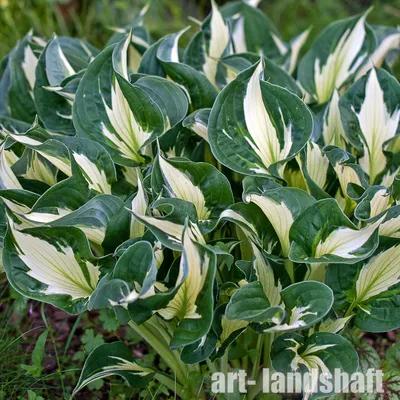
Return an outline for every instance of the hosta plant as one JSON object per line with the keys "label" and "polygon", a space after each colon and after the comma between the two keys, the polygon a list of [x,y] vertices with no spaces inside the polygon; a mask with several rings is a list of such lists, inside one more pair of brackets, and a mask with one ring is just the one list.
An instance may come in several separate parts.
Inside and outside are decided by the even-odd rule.
{"label": "hosta plant", "polygon": [[[143,24],[144,9],[132,24],[117,32],[102,51],[82,40],[55,36],[47,40],[28,33],[3,61],[0,88],[0,242],[3,268],[11,286],[23,296],[53,305],[71,314],[108,308],[116,314],[121,325],[128,325],[158,354],[167,368],[162,371],[135,358],[124,341],[102,344],[89,353],[73,395],[97,379],[118,375],[129,385],[139,388],[156,379],[182,399],[225,397],[210,393],[210,373],[244,369],[252,379],[258,379],[262,367],[280,372],[343,371],[351,374],[359,369],[358,354],[348,336],[361,331],[384,332],[400,328],[400,135],[400,86],[390,69],[399,51],[400,31],[395,28],[368,25],[368,12],[327,26],[301,55],[309,30],[286,43],[268,18],[249,1],[229,3],[220,8],[213,1],[210,15],[193,30],[184,29],[153,41]],[[247,398],[256,399],[263,388],[258,384],[250,389]],[[311,390],[304,393],[305,398],[328,396]],[[180,46],[182,36],[186,36],[187,47]]]}

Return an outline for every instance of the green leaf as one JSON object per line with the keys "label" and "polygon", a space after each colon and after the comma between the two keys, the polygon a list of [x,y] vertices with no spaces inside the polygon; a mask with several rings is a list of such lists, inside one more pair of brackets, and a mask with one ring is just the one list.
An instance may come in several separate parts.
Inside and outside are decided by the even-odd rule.
{"label": "green leaf", "polygon": [[288,52],[288,45],[281,39],[280,35],[271,21],[259,10],[244,2],[233,2],[223,6],[221,10],[223,16],[229,20],[232,24],[232,34],[234,47],[236,53],[243,53],[247,52],[259,54],[263,54],[267,57],[277,61],[282,61],[282,57]]}
{"label": "green leaf", "polygon": [[65,227],[61,228],[43,227],[18,230],[13,221],[9,218],[8,230],[4,242],[3,263],[8,280],[15,290],[26,297],[52,304],[70,313],[78,313],[83,311],[87,306],[88,299],[96,288],[100,275],[98,262],[91,253],[86,237],[82,231],[74,227]]}
{"label": "green leaf", "polygon": [[32,390],[28,390],[27,392],[28,396],[28,400],[44,400],[44,398],[42,396],[38,395],[34,392]]}
{"label": "green leaf", "polygon": [[326,283],[333,289],[335,296],[334,308],[340,313],[348,315],[355,312],[354,323],[358,328],[371,332],[379,332],[397,329],[400,325],[400,299],[399,268],[400,264],[398,255],[400,247],[396,246],[383,251],[379,251],[371,258],[353,265],[332,264],[328,268],[326,275]]}
{"label": "green leaf", "polygon": [[34,89],[35,102],[39,118],[40,118],[46,128],[51,131],[70,135],[74,135],[75,131],[72,121],[72,105],[77,87],[82,75],[78,73],[87,67],[94,56],[99,52],[89,44],[80,40],[71,38],[53,36],[40,55],[36,69],[36,77]]}
{"label": "green leaf", "polygon": [[274,314],[271,315],[268,311],[270,304],[264,292],[263,287],[260,282],[256,281],[245,285],[240,288],[234,293],[229,302],[226,309],[226,318],[233,320],[240,320],[263,323],[272,318]]}
{"label": "green leaf", "polygon": [[262,80],[263,66],[261,62],[241,73],[221,92],[213,107],[209,119],[208,136],[213,154],[222,164],[235,171],[248,175],[258,174],[280,176],[283,172],[283,165],[303,148],[310,136],[313,128],[313,123],[311,113],[302,101],[295,95],[285,89]]}
{"label": "green leaf", "polygon": [[207,133],[209,116],[211,110],[206,108],[202,108],[194,112],[185,118],[183,122],[183,126],[190,129],[203,139],[208,142],[208,135]]}
{"label": "green leaf", "polygon": [[[285,88],[300,97],[302,97],[302,93],[295,80],[283,69],[273,61],[265,57],[261,57],[264,67],[263,75],[265,81]],[[238,54],[230,55],[222,59],[221,61],[227,69],[227,75],[226,80],[230,81],[236,78],[237,74],[249,68],[250,68],[260,60],[260,56],[253,53],[242,53]]]}
{"label": "green leaf", "polygon": [[73,396],[85,386],[97,380],[114,375],[120,376],[130,387],[142,387],[151,380],[153,379],[153,374],[151,369],[141,366],[133,360],[132,354],[130,349],[124,342],[115,342],[109,343],[101,344],[94,348],[86,360],[78,382],[73,392]]}
{"label": "green leaf", "polygon": [[274,321],[275,326],[269,327],[264,331],[271,332],[290,331],[307,329],[314,325],[327,315],[331,308],[334,300],[332,291],[328,286],[322,283],[314,281],[305,281],[290,285],[281,291],[282,300],[286,309],[286,320]]}
{"label": "green leaf", "polygon": [[215,1],[211,1],[212,10],[210,14],[201,25],[201,30],[194,36],[185,50],[184,59],[184,63],[194,67],[197,71],[202,71],[209,81],[215,86],[217,86],[217,76],[221,71],[222,66],[218,62],[220,58],[230,53],[232,48],[229,27],[225,21]]}
{"label": "green leaf", "polygon": [[[162,111],[142,87],[129,83],[127,75],[123,76],[113,68],[113,52],[119,47],[109,46],[92,61],[80,83],[73,106],[73,121],[78,136],[89,138],[103,145],[116,163],[127,166],[136,166],[145,162],[151,151],[148,145],[164,132],[165,126],[165,119]],[[90,97],[93,101],[89,102],[85,99]]]}
{"label": "green leaf", "polygon": [[104,343],[104,341],[101,335],[99,334],[96,335],[93,329],[87,329],[81,339],[82,342],[84,346],[85,351],[89,353],[95,349],[98,346]]}
{"label": "green leaf", "polygon": [[243,196],[246,202],[251,202],[255,204],[261,209],[272,225],[279,239],[281,247],[281,256],[285,258],[289,255],[290,243],[289,233],[296,219],[302,212],[315,203],[315,199],[301,189],[284,187],[278,187],[274,189],[264,191],[264,189],[252,184],[250,187],[251,178],[246,178],[247,181]]}
{"label": "green leaf", "polygon": [[32,365],[21,365],[22,369],[26,370],[27,374],[28,374],[34,377],[40,377],[43,369],[42,364],[43,361],[45,348],[48,332],[46,329],[38,338],[36,342],[35,346],[32,352]]}
{"label": "green leaf", "polygon": [[180,272],[177,278],[182,280],[182,284],[174,297],[164,309],[157,311],[161,316],[168,320],[177,317],[179,321],[171,341],[170,347],[175,348],[191,344],[197,341],[206,335],[210,329],[213,318],[214,300],[213,291],[216,268],[216,255],[205,246],[205,241],[196,225],[189,223],[185,228],[182,241],[183,245],[183,254],[181,260]]}
{"label": "green leaf", "polygon": [[397,105],[400,101],[400,85],[395,78],[382,69],[373,69],[353,84],[340,100],[339,106],[344,129],[350,142],[360,153],[359,163],[368,176],[371,186],[386,171],[388,163],[385,156],[383,146],[393,140],[398,131],[400,112]]}
{"label": "green leaf", "polygon": [[40,53],[41,48],[32,44],[32,33],[28,33],[20,43],[10,53],[8,62],[10,74],[9,79],[8,104],[10,116],[15,119],[30,123],[35,119],[36,111],[33,92],[35,81],[35,72],[38,60],[38,53]]}
{"label": "green leaf", "polygon": [[344,215],[335,199],[324,199],[317,202],[304,210],[297,218],[291,227],[289,235],[291,243],[289,258],[295,262],[320,263],[337,263],[339,262],[351,264],[368,257],[372,254],[377,247],[378,243],[379,226],[383,219],[381,219],[361,229],[357,229],[355,225]]}
{"label": "green leaf", "polygon": [[[321,373],[325,373],[329,372],[333,375],[335,369],[351,374],[357,371],[358,367],[358,356],[356,351],[350,343],[342,337],[331,333],[319,332],[312,335],[307,338],[301,335],[295,334],[285,334],[279,337],[272,342],[271,355],[272,365],[275,371],[285,373],[297,371],[303,374],[309,372],[313,369],[317,369]],[[308,390],[312,389],[316,382],[315,379],[319,377],[309,373],[308,380]],[[303,387],[303,391],[307,392],[307,387]],[[318,393],[318,397],[322,396]]]}
{"label": "green leaf", "polygon": [[334,22],[327,26],[316,38],[311,48],[302,59],[299,65],[298,72],[298,78],[302,86],[308,94],[320,104],[327,102],[330,98],[335,89],[339,89],[350,80],[375,48],[375,36],[372,30],[365,22],[368,11],[362,15]]}
{"label": "green leaf", "polygon": [[176,198],[192,203],[195,207],[200,226],[203,232],[208,232],[214,228],[218,220],[220,213],[228,206],[233,203],[233,198],[231,188],[228,179],[214,167],[206,163],[197,163],[175,159],[165,159],[160,154],[153,168],[151,181],[153,190],[161,196]]}
{"label": "green leaf", "polygon": [[105,329],[110,332],[114,332],[115,331],[119,328],[120,324],[113,310],[103,309],[101,310],[100,311],[99,318],[104,328]]}

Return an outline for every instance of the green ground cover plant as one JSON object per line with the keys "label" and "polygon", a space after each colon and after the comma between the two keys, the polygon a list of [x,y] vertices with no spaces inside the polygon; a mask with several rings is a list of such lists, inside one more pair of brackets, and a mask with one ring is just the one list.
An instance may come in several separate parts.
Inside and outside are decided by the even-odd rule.
{"label": "green ground cover plant", "polygon": [[[104,381],[115,374],[134,390],[130,396],[239,399],[240,395],[213,394],[210,390],[210,373],[245,369],[253,380],[259,378],[262,366],[280,372],[342,371],[351,374],[371,365],[380,366],[379,356],[360,336],[400,329],[400,212],[399,153],[400,85],[390,70],[399,52],[400,29],[368,24],[370,11],[327,25],[303,51],[310,29],[285,42],[271,21],[251,1],[229,3],[219,8],[213,1],[211,11],[182,48],[179,39],[189,35],[187,28],[153,41],[142,20],[150,8],[144,7],[129,26],[117,31],[102,50],[81,39],[55,35],[48,41],[30,31],[2,61],[0,87],[0,245],[3,269],[14,294],[43,303],[41,313],[45,330],[38,336],[29,364],[25,360],[20,368],[33,378],[41,376],[46,341],[56,342],[43,305],[50,304],[74,316],[94,311],[108,333],[122,328],[137,337],[134,341],[118,334],[104,339],[94,326],[87,326],[76,360],[85,363],[71,390],[63,386],[62,397],[78,397],[81,390],[99,389]],[[384,363],[386,392],[399,394],[398,350],[395,345]],[[149,358],[137,357],[132,348],[140,339],[151,349]],[[245,397],[249,399],[263,398],[260,385],[253,386]],[[324,398],[328,394],[304,390],[304,398]],[[71,342],[78,320],[67,339]]]}

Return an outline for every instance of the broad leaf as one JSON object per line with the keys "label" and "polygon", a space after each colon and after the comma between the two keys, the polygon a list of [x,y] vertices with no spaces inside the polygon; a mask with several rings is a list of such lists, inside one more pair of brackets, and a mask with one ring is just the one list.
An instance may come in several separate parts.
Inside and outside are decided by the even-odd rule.
{"label": "broad leaf", "polygon": [[177,293],[164,309],[157,311],[160,315],[167,319],[171,319],[177,317],[179,321],[173,337],[171,341],[171,347],[178,347],[190,344],[195,342],[207,334],[211,326],[213,315],[213,306],[214,302],[213,293],[213,288],[216,269],[216,259],[215,254],[204,246],[205,242],[197,226],[189,223],[183,233],[183,252],[179,276],[178,280],[182,280],[182,284]]}
{"label": "broad leaf", "polygon": [[397,329],[400,325],[400,270],[399,245],[377,253],[368,260],[352,265],[333,264],[327,269],[326,281],[335,293],[335,302],[334,306],[338,312],[348,315],[355,312],[354,324],[361,329],[373,332],[379,332]]}
{"label": "broad leaf", "polygon": [[213,154],[220,162],[233,170],[247,175],[262,174],[279,176],[285,163],[302,149],[311,135],[313,123],[311,113],[299,98],[285,89],[262,80],[263,66],[261,62],[242,72],[222,92],[213,106],[209,120],[208,131],[208,136]]}
{"label": "broad leaf", "polygon": [[318,36],[315,40],[311,48],[301,61],[298,70],[298,78],[303,88],[320,104],[327,102],[330,98],[335,89],[339,89],[351,79],[375,48],[375,36],[371,28],[367,25],[365,21],[367,13],[332,23],[325,28]]}
{"label": "broad leaf", "polygon": [[296,188],[281,187],[274,189],[259,193],[249,188],[245,191],[244,195],[247,202],[255,203],[264,213],[274,228],[279,239],[282,251],[281,252],[281,257],[287,257],[290,249],[290,244],[289,233],[293,223],[300,213],[316,202],[313,198],[305,192]]}
{"label": "broad leaf", "polygon": [[303,211],[294,222],[290,230],[289,234],[291,245],[289,256],[291,260],[296,262],[319,263],[327,263],[340,262],[352,264],[371,255],[377,247],[378,243],[379,226],[382,221],[382,218],[372,223],[361,229],[357,229],[355,225],[344,215],[337,202],[333,199],[324,199],[317,202]]}
{"label": "broad leaf", "polygon": [[86,360],[78,382],[73,392],[73,396],[89,384],[97,380],[115,375],[120,376],[130,387],[142,387],[151,380],[154,376],[153,370],[135,362],[132,355],[131,349],[124,342],[114,342],[99,345],[91,352]]}
{"label": "broad leaf", "polygon": [[322,373],[329,373],[333,375],[335,368],[350,375],[356,372],[358,368],[358,356],[356,350],[347,340],[340,336],[330,333],[320,332],[314,334],[307,338],[301,335],[295,334],[285,334],[273,341],[271,352],[272,365],[275,371],[286,373],[299,371],[302,375],[309,372],[308,379],[305,379],[305,385],[302,390],[308,398],[312,392],[317,398],[327,396],[326,392],[322,396],[317,390],[318,377]]}
{"label": "broad leaf", "polygon": [[384,70],[372,68],[370,72],[355,83],[340,100],[340,110],[345,131],[349,140],[362,156],[359,160],[360,165],[369,177],[370,184],[374,184],[379,176],[387,169],[387,161],[384,152],[383,146],[393,139],[398,132],[400,113],[398,105],[400,101],[400,85],[397,80]]}
{"label": "broad leaf", "polygon": [[75,227],[52,228],[46,227],[26,229],[20,231],[9,217],[8,231],[4,241],[4,248],[3,261],[8,280],[15,289],[24,296],[52,304],[70,313],[78,313],[85,310],[89,298],[96,288],[100,275],[99,264],[90,251],[87,240],[82,231]]}
{"label": "broad leaf", "polygon": [[[136,166],[145,162],[146,158],[151,155],[151,149],[148,145],[164,132],[166,122],[162,110],[151,98],[144,89],[134,84],[129,83],[125,63],[122,68],[123,76],[113,68],[113,53],[119,47],[109,46],[92,61],[80,83],[73,106],[73,121],[78,136],[87,137],[102,144],[109,152],[116,163],[127,166]],[[123,51],[125,51],[129,42],[125,39]],[[85,101],[89,96],[93,100],[90,102]]]}
{"label": "broad leaf", "polygon": [[152,190],[164,197],[168,197],[177,198],[191,203],[195,206],[197,215],[201,229],[206,232],[214,228],[222,211],[233,202],[230,185],[225,176],[214,167],[205,163],[196,163],[174,159],[166,159],[159,155],[153,169],[152,176]]}

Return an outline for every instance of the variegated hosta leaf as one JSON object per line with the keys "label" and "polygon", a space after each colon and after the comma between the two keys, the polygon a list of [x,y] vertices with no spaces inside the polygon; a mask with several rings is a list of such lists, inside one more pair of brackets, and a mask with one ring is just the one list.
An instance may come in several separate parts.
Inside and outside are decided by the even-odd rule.
{"label": "variegated hosta leaf", "polygon": [[354,212],[355,217],[360,220],[370,220],[380,215],[388,209],[390,208],[393,201],[390,190],[384,186],[371,186],[366,190],[356,208]]}
{"label": "variegated hosta leaf", "polygon": [[[329,373],[333,375],[336,369],[350,375],[354,373],[358,370],[358,354],[352,345],[344,338],[339,335],[323,332],[318,332],[307,338],[301,335],[295,334],[285,334],[274,340],[271,350],[271,355],[272,365],[275,371],[283,373],[296,372],[303,374],[308,373],[308,379],[301,379],[304,381],[303,392],[306,400],[313,392],[317,398],[331,394],[335,392],[327,393],[325,389],[323,396],[318,390],[317,386],[319,375],[323,373]],[[345,387],[334,387],[339,391]],[[346,385],[343,381],[338,384]]]}
{"label": "variegated hosta leaf", "polygon": [[231,320],[227,318],[226,314],[227,302],[218,306],[215,311],[212,327],[218,339],[213,354],[209,357],[211,361],[213,361],[223,356],[229,347],[242,332],[244,332],[249,324],[249,322],[244,320]]}
{"label": "variegated hosta leaf", "polygon": [[[6,139],[7,135],[6,131],[10,131],[20,133],[27,131],[30,128],[31,124],[2,115],[0,115],[0,141],[1,143]],[[1,89],[1,79],[0,81],[0,91]]]}
{"label": "variegated hosta leaf", "polygon": [[[12,168],[13,172],[19,177],[31,181],[38,181],[44,183],[48,186],[52,186],[57,183],[57,175],[58,169],[42,156],[35,151],[27,148],[24,152],[20,158],[13,163]],[[16,154],[10,151],[5,153]]]}
{"label": "variegated hosta leaf", "polygon": [[291,247],[289,257],[292,261],[298,262],[315,263],[330,263],[339,262],[351,264],[370,256],[377,247],[378,243],[379,226],[384,218],[383,217],[359,230],[344,214],[337,203],[334,199],[325,199],[318,201],[303,211],[294,222],[290,230],[290,235]]}
{"label": "variegated hosta leaf", "polygon": [[285,258],[288,256],[290,248],[289,232],[293,223],[300,213],[315,202],[315,199],[302,190],[295,188],[282,187],[264,192],[257,192],[251,189],[245,190],[244,195],[246,201],[254,203],[261,209],[268,219],[273,227],[279,239],[281,247],[281,256]]}
{"label": "variegated hosta leaf", "polygon": [[354,147],[359,150],[362,156],[359,160],[360,165],[369,177],[370,184],[374,184],[378,178],[384,173],[388,165],[383,149],[384,145],[394,138],[398,132],[400,113],[399,105],[400,101],[400,83],[385,70],[373,68],[363,77],[353,84],[340,101],[340,111],[346,135]]}
{"label": "variegated hosta leaf", "polygon": [[[377,26],[379,27],[374,27],[375,33],[377,37],[377,45],[375,49],[368,59],[368,60],[360,69],[357,74],[356,79],[358,79],[366,73],[371,69],[375,67],[382,67],[392,50],[398,50],[400,46],[400,30],[397,28],[392,28]],[[393,62],[393,58],[391,61]]]}
{"label": "variegated hosta leaf", "polygon": [[[87,137],[103,145],[116,163],[127,166],[136,166],[145,162],[147,157],[151,155],[151,149],[148,145],[164,132],[167,122],[161,109],[143,88],[128,82],[127,66],[120,67],[120,72],[114,71],[113,62],[113,52],[121,48],[114,46],[109,46],[104,50],[92,61],[80,83],[73,106],[73,121],[78,136]],[[89,103],[86,98],[92,99]]]}
{"label": "variegated hosta leaf", "polygon": [[[91,208],[96,202],[88,206],[86,203],[93,197],[93,193],[89,190],[88,185],[75,161],[71,159],[71,166],[72,176],[57,183],[48,189],[40,196],[35,193],[20,188],[16,188],[0,191],[1,196],[9,209],[15,213],[15,217],[19,220],[21,227],[30,227],[40,224],[49,224],[70,213],[81,208],[83,209],[78,212],[85,211],[86,215],[91,214],[95,219],[98,218],[96,225],[105,227],[105,214],[109,217],[117,210],[113,201],[105,209],[103,214],[99,211]],[[124,230],[124,219],[120,217],[119,221],[121,232]],[[117,199],[117,203],[119,202],[119,209],[123,209],[121,201]],[[77,223],[72,215],[73,224]],[[90,224],[86,224],[86,228],[90,229]],[[96,215],[96,211],[101,213]],[[128,218],[127,212],[125,217]],[[70,220],[69,216],[66,221]],[[79,221],[78,225],[82,222],[83,221]],[[12,172],[11,168],[8,172]]]}
{"label": "variegated hosta leaf", "polygon": [[170,79],[177,83],[184,91],[188,98],[190,109],[192,111],[203,108],[211,107],[218,93],[216,88],[206,77],[201,69],[197,70],[193,66],[180,62],[178,42],[183,33],[187,31],[185,29],[177,33],[169,35],[159,41],[150,48],[144,55],[139,72],[152,73],[147,70],[155,65]]}
{"label": "variegated hosta leaf", "polygon": [[6,141],[0,147],[0,197],[10,210],[18,214],[24,214],[28,212],[38,198],[39,196],[35,193],[23,189],[23,188],[17,177],[13,171],[9,162],[6,156]]}
{"label": "variegated hosta leaf", "polygon": [[274,253],[275,254],[279,253],[279,240],[271,224],[268,219],[259,207],[252,203],[235,203],[220,214],[220,220],[234,222],[244,233],[248,237],[250,241],[266,251],[270,254]]}
{"label": "variegated hosta leaf", "polygon": [[148,207],[148,198],[144,189],[142,179],[137,171],[137,191],[132,199],[131,204],[131,209],[133,213],[131,217],[130,230],[130,238],[134,239],[142,237],[145,231],[145,226],[139,221],[135,218],[134,214],[141,215],[146,215]]}
{"label": "variegated hosta leaf", "polygon": [[[301,97],[302,93],[296,82],[289,74],[273,61],[265,57],[261,57],[264,65],[264,72],[263,70],[264,81],[283,87],[295,94]],[[220,62],[226,67],[227,75],[225,78],[224,85],[234,80],[239,73],[249,68],[253,65],[260,61],[260,56],[253,53],[242,53],[228,56],[223,58]]]}
{"label": "variegated hosta leaf", "polygon": [[296,156],[297,161],[307,186],[308,192],[317,199],[319,199],[328,197],[325,190],[329,182],[328,171],[330,163],[328,158],[317,144],[309,140],[305,149]]}
{"label": "variegated hosta leaf", "polygon": [[346,317],[333,319],[329,318],[321,322],[318,328],[318,332],[327,332],[336,334],[343,330],[347,324],[353,316],[354,315],[351,315]]}
{"label": "variegated hosta leaf", "polygon": [[281,296],[282,286],[279,278],[276,283],[273,269],[269,261],[260,250],[257,246],[253,244],[252,246],[254,255],[253,266],[258,281],[260,282],[263,289],[264,293],[272,307],[280,306],[282,301]]}
{"label": "variegated hosta leaf", "polygon": [[365,21],[367,13],[365,14],[332,23],[325,28],[318,36],[315,40],[311,48],[300,62],[298,70],[298,78],[302,87],[320,104],[327,102],[330,98],[335,89],[340,89],[353,77],[375,48],[375,37],[371,28],[367,25]]}
{"label": "variegated hosta leaf", "polygon": [[139,214],[139,210],[130,210],[137,221],[146,226],[161,243],[168,248],[181,251],[182,247],[182,238],[185,222],[187,218],[194,223],[198,223],[197,213],[194,204],[188,202],[177,198],[172,198],[164,199],[160,198],[153,203],[149,215]]}
{"label": "variegated hosta leaf", "polygon": [[72,105],[79,82],[82,76],[81,71],[87,68],[90,62],[98,53],[96,49],[88,43],[81,40],[65,37],[61,37],[53,36],[44,49],[39,58],[36,70],[36,77],[34,89],[35,103],[39,117],[47,129],[53,132],[74,135],[75,131],[72,121]]}
{"label": "variegated hosta leaf", "polygon": [[216,257],[214,253],[205,247],[205,242],[197,226],[189,222],[184,231],[182,240],[183,246],[183,251],[180,269],[178,277],[178,282],[182,281],[182,284],[172,300],[168,304],[164,309],[158,310],[158,313],[166,319],[178,318],[179,322],[173,336],[171,343],[171,347],[179,347],[193,343],[205,336],[210,329],[213,317],[213,306],[214,302],[213,291],[214,280],[216,271]]}
{"label": "variegated hosta leaf", "polygon": [[118,235],[118,240],[122,241],[126,236],[126,231],[122,218],[118,220],[117,226],[113,229],[111,229],[114,220],[121,211],[124,211],[124,203],[117,197],[110,195],[100,195],[97,196],[75,211],[59,218],[55,217],[55,221],[43,221],[39,220],[44,216],[47,220],[48,215],[38,212],[25,215],[28,220],[33,222],[44,223],[54,227],[73,226],[82,230],[86,235],[88,240],[96,244],[102,245],[108,235]]}
{"label": "variegated hosta leaf", "polygon": [[188,111],[188,99],[184,89],[170,80],[159,77],[149,76],[132,75],[131,78],[135,85],[144,90],[159,107],[163,113],[166,123],[165,136],[174,132],[174,128],[178,129],[180,128],[180,124],[186,116]]}
{"label": "variegated hosta leaf", "polygon": [[244,285],[234,292],[226,308],[226,318],[229,320],[236,320],[260,323],[268,322],[272,323],[275,319],[280,320],[282,319],[281,314],[284,312],[278,307],[271,307],[269,301],[264,292],[263,287],[259,281],[255,281]]}
{"label": "variegated hosta leaf", "polygon": [[362,169],[358,164],[355,164],[355,158],[350,154],[341,148],[333,146],[325,146],[324,152],[328,158],[335,172],[339,182],[339,188],[335,196],[336,199],[341,207],[347,215],[351,215],[356,205],[356,203],[349,193],[350,186],[354,186],[362,188],[367,186],[365,174]]}
{"label": "variegated hosta leaf", "polygon": [[175,159],[166,159],[159,154],[152,173],[152,190],[156,193],[163,197],[170,197],[180,199],[193,204],[202,230],[206,232],[214,228],[218,220],[220,213],[228,206],[233,203],[233,198],[229,182],[223,174],[219,172],[216,168],[206,163],[197,163]]}
{"label": "variegated hosta leaf", "polygon": [[379,232],[380,236],[393,239],[393,241],[397,243],[397,240],[400,239],[400,205],[396,205],[388,209],[385,214],[385,218],[380,226]]}
{"label": "variegated hosta leaf", "polygon": [[286,70],[287,70],[289,74],[293,74],[298,64],[300,53],[302,49],[308,38],[312,28],[308,28],[308,29],[298,35],[292,39],[289,43],[289,50],[287,55],[285,55],[285,61],[284,66]]}
{"label": "variegated hosta leaf", "polygon": [[100,269],[98,263],[90,251],[86,237],[80,229],[72,227],[54,228],[44,227],[19,230],[11,218],[9,218],[8,229],[4,242],[3,261],[8,280],[15,289],[24,296],[52,304],[70,313],[78,313],[85,310],[89,298],[95,290],[100,276]]}
{"label": "variegated hosta leaf", "polygon": [[208,126],[208,121],[211,109],[200,109],[189,115],[183,122],[183,126],[184,126],[190,129],[198,135],[203,139],[208,142],[208,136],[207,132]]}
{"label": "variegated hosta leaf", "polygon": [[32,123],[36,114],[33,91],[35,83],[35,72],[38,61],[38,57],[42,48],[34,42],[32,32],[29,32],[16,46],[11,52],[8,57],[6,69],[2,77],[2,81],[8,80],[8,83],[5,82],[7,90],[5,109],[6,113],[15,119],[23,121],[28,123]]}
{"label": "variegated hosta leaf", "polygon": [[283,320],[272,320],[273,324],[265,327],[265,332],[282,332],[307,329],[314,325],[330,312],[333,302],[333,294],[329,287],[322,283],[314,281],[294,283],[281,291],[282,305],[286,310],[285,314],[286,318]]}
{"label": "variegated hosta leaf", "polygon": [[396,245],[385,250],[377,252],[374,256],[367,260],[353,265],[344,266],[340,264],[329,265],[326,276],[326,282],[333,289],[335,296],[334,306],[337,312],[344,315],[355,313],[354,324],[360,329],[372,332],[379,332],[388,331],[399,328],[400,324],[400,246]]}
{"label": "variegated hosta leaf", "polygon": [[114,164],[110,156],[101,144],[95,142],[85,138],[58,136],[51,136],[42,128],[38,124],[34,124],[28,131],[23,134],[8,133],[13,139],[35,151],[68,176],[72,174],[70,157],[72,156],[74,160],[79,166],[90,188],[98,193],[111,194],[111,186],[116,180],[116,173]]}
{"label": "variegated hosta leaf", "polygon": [[209,121],[208,132],[209,141],[214,155],[220,162],[235,171],[248,175],[263,174],[279,176],[286,161],[296,155],[303,147],[311,135],[313,123],[311,113],[299,98],[287,90],[262,80],[263,66],[261,62],[254,66],[244,71],[221,92],[212,109]]}
{"label": "variegated hosta leaf", "polygon": [[182,276],[177,277],[175,284],[167,286],[162,282],[157,282],[157,264],[156,255],[150,243],[143,241],[139,241],[128,248],[119,259],[115,267],[113,275],[113,279],[120,279],[126,282],[130,285],[130,292],[123,296],[119,296],[117,303],[110,298],[110,304],[115,305],[120,305],[127,308],[131,317],[136,323],[140,324],[147,320],[157,311],[166,307],[178,291],[188,272],[183,270]]}
{"label": "variegated hosta leaf", "polygon": [[225,5],[221,8],[222,15],[229,20],[232,26],[232,37],[235,53],[242,53],[249,52],[266,56],[281,65],[291,74],[295,69],[300,51],[308,36],[309,29],[295,38],[289,43],[285,43],[271,21],[259,10],[244,2],[233,2]]}
{"label": "variegated hosta leaf", "polygon": [[231,53],[232,49],[229,28],[214,0],[211,0],[212,8],[211,15],[205,20],[201,26],[201,30],[193,37],[185,51],[184,62],[198,70],[203,72],[210,82],[216,87],[217,75],[221,66],[218,61],[224,56]]}
{"label": "variegated hosta leaf", "polygon": [[154,378],[154,373],[152,369],[134,361],[131,349],[123,342],[115,342],[111,343],[105,343],[98,346],[90,353],[84,364],[79,380],[73,392],[73,396],[89,384],[97,380],[116,375],[122,378],[130,387],[143,387]]}
{"label": "variegated hosta leaf", "polygon": [[329,102],[326,107],[323,117],[322,136],[323,134],[324,144],[327,146],[331,145],[336,146],[345,150],[348,140],[345,135],[345,133],[341,119],[339,104],[340,97],[338,90],[335,89],[333,92]]}

